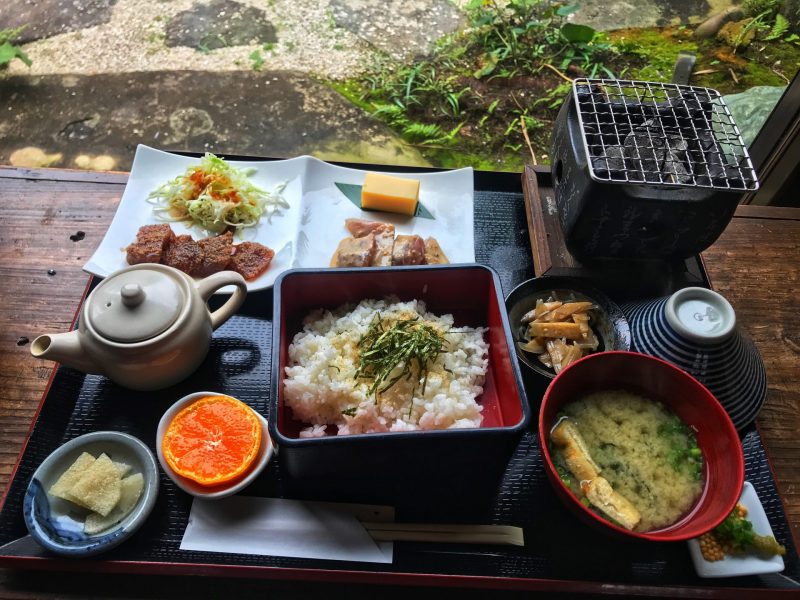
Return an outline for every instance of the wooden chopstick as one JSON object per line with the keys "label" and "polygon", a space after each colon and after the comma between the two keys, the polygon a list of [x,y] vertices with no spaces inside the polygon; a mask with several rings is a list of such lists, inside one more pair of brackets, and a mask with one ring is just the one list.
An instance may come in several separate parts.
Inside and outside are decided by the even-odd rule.
{"label": "wooden chopstick", "polygon": [[524,546],[524,538],[522,528],[512,526],[496,525],[465,525],[431,524],[389,523],[362,522],[362,524],[375,541],[404,541],[437,542],[472,544],[491,544]]}

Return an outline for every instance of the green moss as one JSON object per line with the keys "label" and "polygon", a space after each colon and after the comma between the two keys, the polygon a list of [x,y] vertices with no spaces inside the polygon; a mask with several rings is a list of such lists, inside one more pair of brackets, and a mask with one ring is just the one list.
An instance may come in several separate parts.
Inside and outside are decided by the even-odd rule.
{"label": "green moss", "polygon": [[355,78],[345,81],[321,80],[321,82],[326,84],[353,104],[370,113],[374,111],[374,106],[370,103],[364,100],[364,89]]}
{"label": "green moss", "polygon": [[521,156],[513,155],[497,156],[493,157],[453,148],[439,149],[421,150],[429,161],[438,167],[445,168],[458,168],[470,166],[477,170],[521,172],[525,164]]}
{"label": "green moss", "polygon": [[692,52],[697,52],[697,44],[689,37],[689,31],[685,28],[649,28],[645,29],[630,29],[615,31],[610,34],[611,38],[617,45],[621,52],[621,56],[617,60],[622,70],[628,69],[621,77],[649,81],[670,81],[679,52],[683,51]]}
{"label": "green moss", "polygon": [[683,51],[695,53],[697,60],[694,71],[702,74],[692,76],[691,84],[717,89],[724,94],[741,92],[751,87],[763,85],[777,86],[786,84],[786,80],[773,70],[773,66],[789,78],[800,69],[800,45],[782,40],[768,41],[756,40],[748,47],[735,52],[714,38],[698,42],[691,37],[691,29],[682,27],[630,29],[613,32],[609,35],[622,52],[616,60],[616,66],[622,77],[650,81],[670,81],[679,52]]}

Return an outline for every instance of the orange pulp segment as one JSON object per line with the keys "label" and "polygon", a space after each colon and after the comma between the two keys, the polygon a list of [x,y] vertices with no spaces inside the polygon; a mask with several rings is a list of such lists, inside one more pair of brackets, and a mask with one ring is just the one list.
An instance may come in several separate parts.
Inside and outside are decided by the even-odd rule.
{"label": "orange pulp segment", "polygon": [[203,486],[216,486],[238,478],[248,471],[258,454],[262,435],[262,423],[256,413],[243,402],[227,396],[206,396],[192,403],[183,409],[170,421],[162,441],[162,451],[167,464],[178,474]]}

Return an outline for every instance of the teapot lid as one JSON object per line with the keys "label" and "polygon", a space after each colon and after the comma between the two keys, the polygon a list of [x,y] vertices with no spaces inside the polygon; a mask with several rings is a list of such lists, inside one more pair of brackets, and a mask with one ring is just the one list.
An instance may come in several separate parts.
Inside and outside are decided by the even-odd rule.
{"label": "teapot lid", "polygon": [[159,269],[160,265],[143,266],[126,269],[110,276],[97,287],[90,299],[90,303],[86,314],[91,325],[102,337],[116,342],[131,343],[142,341],[155,337],[169,328],[177,319],[184,305],[184,297],[179,282],[166,271]]}

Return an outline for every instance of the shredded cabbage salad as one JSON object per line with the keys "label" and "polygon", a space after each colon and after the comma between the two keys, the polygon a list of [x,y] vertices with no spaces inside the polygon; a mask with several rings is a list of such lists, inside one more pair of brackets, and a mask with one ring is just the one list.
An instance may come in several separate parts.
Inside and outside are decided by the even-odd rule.
{"label": "shredded cabbage salad", "polygon": [[281,193],[287,184],[282,184],[270,193],[257,187],[248,180],[256,169],[241,170],[234,168],[224,160],[210,153],[206,153],[199,165],[189,167],[185,173],[161,186],[149,194],[147,201],[154,205],[153,210],[160,219],[167,221],[188,221],[210,232],[221,233],[231,226],[237,230],[256,226],[264,215],[268,220],[282,208],[290,208]]}

